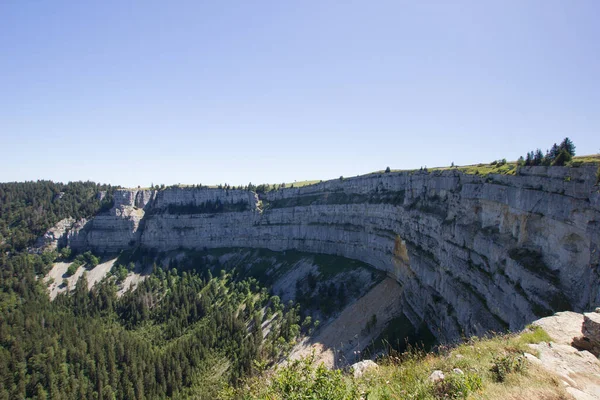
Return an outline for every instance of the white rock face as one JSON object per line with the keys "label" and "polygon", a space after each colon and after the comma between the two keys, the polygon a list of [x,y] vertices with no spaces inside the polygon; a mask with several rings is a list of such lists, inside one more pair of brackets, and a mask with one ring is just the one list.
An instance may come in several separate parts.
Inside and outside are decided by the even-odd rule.
{"label": "white rock face", "polygon": [[57,223],[55,226],[50,229],[41,237],[37,239],[35,244],[34,249],[38,251],[52,250],[56,250],[58,246],[66,244],[66,235],[67,233],[75,223],[75,219],[71,218],[65,218]]}
{"label": "white rock face", "polygon": [[480,335],[487,331],[517,330],[541,316],[568,309],[584,310],[600,304],[600,197],[596,183],[596,167],[524,167],[515,175],[466,175],[456,171],[384,173],[324,182],[306,187],[282,189],[258,195],[250,191],[200,188],[171,188],[163,190],[122,190],[115,193],[115,205],[107,215],[99,215],[71,231],[67,240],[73,248],[113,252],[136,246],[165,250],[185,248],[254,247],[275,250],[297,249],[303,251],[339,255],[363,261],[385,271],[403,285],[404,312],[416,327],[424,322],[439,340],[452,340],[464,335]]}
{"label": "white rock face", "polygon": [[369,370],[374,369],[378,369],[379,367],[376,363],[371,360],[364,360],[353,364],[350,368],[352,369],[354,377],[358,378],[362,376]]}
{"label": "white rock face", "polygon": [[442,381],[446,378],[445,377],[444,373],[440,370],[436,370],[432,372],[428,378],[428,380],[435,383],[441,381]]}

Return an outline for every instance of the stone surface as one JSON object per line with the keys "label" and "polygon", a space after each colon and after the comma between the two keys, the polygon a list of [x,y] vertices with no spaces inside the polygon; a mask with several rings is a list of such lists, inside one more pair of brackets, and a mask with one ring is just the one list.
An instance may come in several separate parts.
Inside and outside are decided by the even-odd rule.
{"label": "stone surface", "polygon": [[574,339],[573,345],[579,349],[586,350],[590,352],[596,356],[600,356],[600,314],[594,312],[592,313],[585,313],[583,316],[583,324],[582,335]]}
{"label": "stone surface", "polygon": [[441,381],[442,381],[446,378],[445,377],[444,373],[440,370],[436,370],[432,372],[428,378],[428,380],[435,383]]}
{"label": "stone surface", "polygon": [[72,227],[75,223],[75,219],[71,218],[65,218],[57,223],[57,224],[46,232],[42,237],[38,238],[33,248],[38,252],[48,250],[52,251],[57,249],[57,247],[62,246],[67,244],[67,233]]}
{"label": "stone surface", "polygon": [[596,342],[600,343],[600,314],[596,313],[585,313],[584,316],[583,328],[583,332],[584,336]]}
{"label": "stone surface", "polygon": [[[115,252],[140,246],[162,251],[184,248],[254,247],[281,251],[289,249],[338,255],[359,260],[385,271],[402,285],[402,308],[415,327],[425,323],[439,340],[454,340],[462,336],[480,335],[488,331],[518,330],[541,316],[568,309],[588,310],[599,304],[600,202],[594,167],[524,167],[515,175],[468,175],[455,171],[381,173],[329,181],[299,188],[289,188],[258,194],[250,191],[202,188],[169,188],[162,190],[122,190],[115,192],[115,206],[107,213],[76,224],[67,234],[68,243],[77,250],[90,249],[100,252]],[[225,205],[222,212],[210,212],[209,202]]]}
{"label": "stone surface", "polygon": [[529,345],[539,355],[540,365],[548,371],[558,376],[568,392],[578,400],[591,399],[600,399],[600,361],[593,355],[587,351],[579,351],[573,347],[568,345],[552,343],[542,343]]}
{"label": "stone surface", "polygon": [[353,372],[354,377],[357,378],[361,377],[369,370],[376,369],[380,368],[379,367],[376,363],[371,360],[363,360],[352,365],[351,368]]}
{"label": "stone surface", "polygon": [[533,324],[542,328],[552,339],[556,343],[560,344],[571,345],[574,339],[582,336],[582,329],[584,320],[584,316],[580,313],[568,312],[559,312],[552,316],[546,317],[533,322]]}
{"label": "stone surface", "polygon": [[524,356],[527,361],[535,365],[537,365],[541,366],[542,364],[541,360],[535,356],[531,354],[526,352],[525,354],[524,352]]}

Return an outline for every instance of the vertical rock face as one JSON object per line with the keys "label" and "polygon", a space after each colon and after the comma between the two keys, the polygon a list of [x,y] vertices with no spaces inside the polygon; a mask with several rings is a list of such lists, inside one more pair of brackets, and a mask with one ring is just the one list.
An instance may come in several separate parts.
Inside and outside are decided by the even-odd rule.
{"label": "vertical rock face", "polygon": [[251,191],[199,188],[171,188],[159,191],[141,190],[123,190],[115,193],[115,206],[105,215],[99,215],[69,235],[71,247],[113,252],[136,246],[165,250],[181,248],[252,247],[280,250],[290,249],[339,255],[360,260],[386,271],[403,285],[404,312],[416,326],[425,321],[433,333],[442,340],[452,340],[463,334],[481,334],[489,330],[519,329],[539,316],[566,309],[583,310],[599,303],[600,194],[596,185],[596,166],[575,168],[557,167],[524,167],[515,175],[467,175],[456,171],[384,173],[324,182],[306,187],[282,189],[258,195]]}

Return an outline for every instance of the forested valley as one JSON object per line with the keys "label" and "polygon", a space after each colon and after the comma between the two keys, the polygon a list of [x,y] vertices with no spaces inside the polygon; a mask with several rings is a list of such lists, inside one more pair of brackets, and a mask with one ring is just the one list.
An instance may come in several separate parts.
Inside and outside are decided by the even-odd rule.
{"label": "forested valley", "polygon": [[[133,290],[118,298],[116,276],[108,277],[89,290],[85,279],[80,279],[71,294],[60,294],[50,302],[43,277],[60,255],[56,252],[35,253],[27,250],[37,238],[60,219],[68,217],[89,217],[110,206],[110,194],[113,188],[89,182],[63,184],[41,181],[0,185],[2,251],[0,261],[0,399],[72,399],[213,398],[224,388],[239,385],[244,378],[260,372],[283,356],[300,331],[300,308],[292,303],[284,304],[256,279],[228,270],[199,268],[190,260],[175,261],[166,266],[154,263],[151,274]],[[152,263],[156,256],[121,254],[124,263],[135,261]]]}

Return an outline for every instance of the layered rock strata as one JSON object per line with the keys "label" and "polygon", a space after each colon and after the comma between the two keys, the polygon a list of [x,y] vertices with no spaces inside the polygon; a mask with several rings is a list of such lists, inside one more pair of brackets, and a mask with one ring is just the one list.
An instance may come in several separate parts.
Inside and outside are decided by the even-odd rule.
{"label": "layered rock strata", "polygon": [[456,171],[382,173],[325,182],[299,188],[289,188],[257,194],[251,191],[204,188],[169,188],[161,190],[123,190],[115,192],[115,205],[109,212],[82,223],[68,233],[68,243],[75,249],[91,249],[97,252],[114,252],[138,246],[164,251],[181,248],[255,247],[276,250],[296,249],[302,251],[333,254],[360,260],[386,272],[403,286],[404,313],[417,326],[425,323],[440,340],[452,340],[464,335],[521,328],[538,317],[562,310],[585,310],[599,304],[600,195],[596,181],[596,165],[577,168],[555,167],[523,167],[514,175],[469,175]]}

